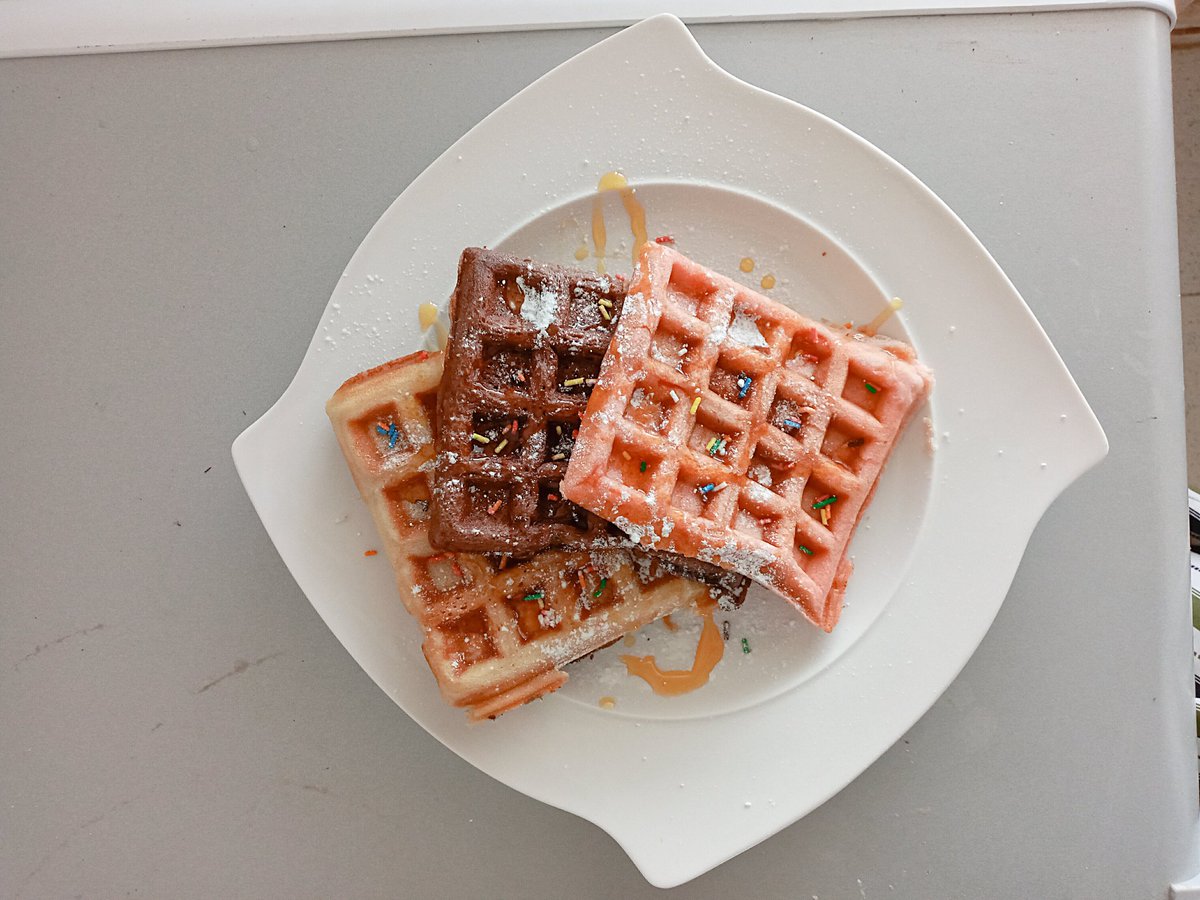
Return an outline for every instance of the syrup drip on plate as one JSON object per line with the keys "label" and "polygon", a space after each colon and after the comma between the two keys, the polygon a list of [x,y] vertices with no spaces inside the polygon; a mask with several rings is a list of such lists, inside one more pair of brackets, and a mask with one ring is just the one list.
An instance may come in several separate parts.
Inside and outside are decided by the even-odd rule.
{"label": "syrup drip on plate", "polygon": [[700,607],[703,625],[691,670],[662,670],[658,666],[654,656],[643,656],[621,655],[622,660],[629,674],[639,677],[646,681],[655,693],[666,696],[673,696],[691,692],[707,683],[711,673],[724,655],[724,642],[714,620],[715,603],[709,601]]}
{"label": "syrup drip on plate", "polygon": [[[611,171],[604,174],[599,181],[593,202],[591,226],[597,272],[601,274],[606,273],[604,260],[607,242],[607,231],[603,210],[602,195],[607,192],[618,191],[629,221],[634,240],[631,254],[633,262],[636,263],[638,251],[648,239],[645,210],[625,176],[618,171]],[[582,259],[577,252],[575,258]]]}
{"label": "syrup drip on plate", "polygon": [[895,312],[902,308],[903,304],[902,300],[896,297],[889,302],[888,306],[866,325],[859,328],[859,332],[869,337],[874,336],[877,332],[891,316]]}

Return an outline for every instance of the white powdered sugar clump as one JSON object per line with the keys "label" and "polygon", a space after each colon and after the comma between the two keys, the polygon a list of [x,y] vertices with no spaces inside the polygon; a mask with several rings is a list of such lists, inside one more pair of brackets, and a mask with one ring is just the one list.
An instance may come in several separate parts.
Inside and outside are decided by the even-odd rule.
{"label": "white powdered sugar clump", "polygon": [[613,523],[637,543],[652,546],[668,536],[673,529],[673,523],[670,519],[662,521],[662,535],[659,535],[653,524],[642,525],[632,522],[624,515],[613,519]]}
{"label": "white powdered sugar clump", "polygon": [[702,561],[721,565],[726,568],[764,584],[774,583],[764,568],[774,560],[771,553],[764,550],[743,549],[737,546],[732,540],[728,540],[722,547],[702,547],[696,557]]}
{"label": "white powdered sugar clump", "polygon": [[555,319],[559,297],[556,292],[547,288],[540,288],[527,284],[523,276],[517,276],[516,283],[523,295],[523,300],[520,311],[521,317],[532,324],[538,331],[544,331]]}
{"label": "white powdered sugar clump", "polygon": [[728,329],[728,338],[737,343],[752,347],[767,347],[768,343],[762,334],[754,318],[747,314],[744,310],[739,309],[735,311]]}

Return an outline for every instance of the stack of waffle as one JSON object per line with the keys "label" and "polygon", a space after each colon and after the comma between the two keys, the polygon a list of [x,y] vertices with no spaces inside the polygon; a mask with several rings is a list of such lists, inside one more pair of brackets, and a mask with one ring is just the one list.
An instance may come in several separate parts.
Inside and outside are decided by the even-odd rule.
{"label": "stack of waffle", "polygon": [[895,441],[928,392],[932,380],[907,345],[823,326],[698,265],[669,248],[649,243],[642,251],[630,289],[614,279],[477,249],[464,250],[450,309],[452,324],[446,353],[419,353],[359,374],[340,387],[326,407],[356,484],[372,512],[408,609],[424,630],[424,653],[446,699],[476,718],[492,717],[562,686],[565,665],[668,613],[715,601],[728,608],[741,602],[750,578],[780,594],[826,631],[836,624],[849,567],[845,550]]}

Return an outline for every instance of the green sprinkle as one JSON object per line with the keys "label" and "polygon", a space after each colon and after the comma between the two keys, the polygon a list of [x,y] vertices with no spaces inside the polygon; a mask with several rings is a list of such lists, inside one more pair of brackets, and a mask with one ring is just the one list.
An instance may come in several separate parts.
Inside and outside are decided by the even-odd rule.
{"label": "green sprinkle", "polygon": [[544,598],[544,592],[539,591],[524,595],[524,601],[535,601],[540,600]]}
{"label": "green sprinkle", "polygon": [[798,548],[805,554],[809,556],[813,556],[813,550],[804,545],[798,545]]}
{"label": "green sprinkle", "polygon": [[599,587],[593,592],[592,597],[599,597],[607,585],[607,578],[602,578],[600,582]]}
{"label": "green sprinkle", "polygon": [[821,500],[817,501],[812,504],[812,508],[816,510],[822,509],[835,503],[838,499],[836,495],[831,495]]}
{"label": "green sprinkle", "polygon": [[641,461],[640,466],[640,471],[644,473],[647,469],[648,465],[646,461]]}
{"label": "green sprinkle", "polygon": [[489,444],[492,440],[488,437],[478,433],[472,433],[471,438],[475,441],[481,444]]}
{"label": "green sprinkle", "polygon": [[742,637],[741,642],[742,650],[744,654],[748,654],[751,652],[748,640],[746,637]]}
{"label": "green sprinkle", "polygon": [[869,382],[864,381],[864,385],[869,392],[873,394],[878,393],[878,388]]}

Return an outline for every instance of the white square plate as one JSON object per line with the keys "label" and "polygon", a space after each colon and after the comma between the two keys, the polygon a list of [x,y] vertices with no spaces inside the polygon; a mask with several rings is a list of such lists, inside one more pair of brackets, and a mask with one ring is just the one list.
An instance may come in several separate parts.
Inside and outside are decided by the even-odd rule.
{"label": "white square plate", "polygon": [[[807,814],[870,765],[930,707],[975,650],[1000,606],[1033,528],[1053,498],[1108,451],[1099,425],[1037,321],[995,263],[957,217],[909,172],[864,140],[807,108],[739,81],[708,60],[677,18],[659,15],[580,53],[514,97],[451,147],[405,190],[366,237],[342,277],[293,383],[275,405],[237,439],[232,450],[240,476],[281,556],[320,615],[363,668],[407,713],[461,757],[517,790],[586,818],[612,834],[651,883],[671,887],[702,873]],[[866,322],[894,295],[908,304],[885,330],[912,341],[937,378],[925,423],[917,420],[898,448],[852,547],[856,565],[841,623],[831,636],[800,622],[788,605],[757,591],[731,619],[733,633],[748,636],[753,653],[728,652],[708,687],[682,698],[659,698],[633,679],[615,679],[611,653],[572,667],[572,681],[558,694],[484,725],[469,726],[462,712],[443,705],[420,651],[418,629],[403,610],[384,556],[363,559],[375,535],[324,416],[323,404],[345,377],[424,345],[415,310],[424,301],[443,303],[453,286],[458,254],[465,245],[496,246],[552,262],[571,263],[586,236],[597,178],[609,169],[626,172],[647,209],[651,234],[672,233],[685,254],[733,276],[744,256],[778,280],[770,294],[811,316]],[[628,270],[631,241],[615,195],[605,195],[611,268]],[[597,707],[601,693],[619,697],[613,711]]]}

